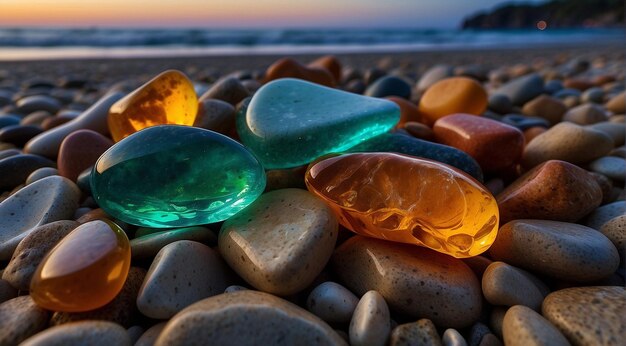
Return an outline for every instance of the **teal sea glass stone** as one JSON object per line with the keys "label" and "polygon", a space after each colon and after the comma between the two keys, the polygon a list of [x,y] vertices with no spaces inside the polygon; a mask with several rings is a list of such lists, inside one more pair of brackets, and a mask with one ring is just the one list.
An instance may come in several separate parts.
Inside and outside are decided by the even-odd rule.
{"label": "teal sea glass stone", "polygon": [[319,157],[332,152],[340,152],[391,129],[400,119],[400,110],[396,104],[387,100],[363,96],[319,85],[301,80],[288,78],[273,81],[260,88],[252,98],[245,111],[239,112],[237,116],[237,131],[244,145],[256,154],[266,168],[271,169],[289,168],[307,164]]}
{"label": "teal sea glass stone", "polygon": [[263,192],[266,182],[264,170],[255,156],[234,140],[212,131],[188,126],[165,125],[151,127],[135,133],[115,144],[98,159],[91,173],[91,188],[94,197],[99,206],[111,216],[130,224],[157,228],[180,227],[211,223],[225,220],[250,204]]}

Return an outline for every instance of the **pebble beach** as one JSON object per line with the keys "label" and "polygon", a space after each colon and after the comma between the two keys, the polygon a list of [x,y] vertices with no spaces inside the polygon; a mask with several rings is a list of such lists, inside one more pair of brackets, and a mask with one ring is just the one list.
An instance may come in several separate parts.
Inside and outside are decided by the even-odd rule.
{"label": "pebble beach", "polygon": [[407,345],[621,345],[626,338],[626,145],[626,51],[618,44],[597,42],[584,47],[569,45],[492,49],[322,55],[257,55],[0,61],[0,345]]}

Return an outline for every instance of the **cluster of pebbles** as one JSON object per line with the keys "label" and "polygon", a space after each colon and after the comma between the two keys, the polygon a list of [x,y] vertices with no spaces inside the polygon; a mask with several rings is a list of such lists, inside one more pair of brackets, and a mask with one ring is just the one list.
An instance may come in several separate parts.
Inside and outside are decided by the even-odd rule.
{"label": "cluster of pebbles", "polygon": [[[95,310],[83,312],[48,311],[36,305],[29,293],[31,279],[44,256],[77,226],[108,217],[97,205],[90,193],[88,169],[112,143],[106,119],[112,103],[142,83],[141,78],[115,82],[101,75],[54,79],[39,77],[18,79],[7,69],[0,76],[0,345],[169,345],[176,344],[489,345],[620,345],[626,340],[626,291],[624,287],[626,240],[626,205],[624,187],[626,176],[626,103],[624,59],[589,53],[587,57],[552,57],[496,66],[484,64],[433,65],[420,69],[384,58],[376,68],[342,67],[336,59],[326,57],[309,66],[290,61],[286,74],[324,84],[330,74],[339,89],[370,96],[388,98],[400,105],[403,120],[395,132],[404,136],[456,146],[474,157],[483,169],[485,185],[498,201],[501,222],[495,242],[486,253],[462,260],[415,245],[397,243],[355,235],[338,224],[331,210],[304,189],[304,168],[267,171],[267,192],[246,209],[223,223],[167,230],[138,227],[113,219],[130,238],[132,264],[124,286],[114,300]],[[236,108],[276,71],[276,64],[269,68],[235,72],[221,76],[199,76],[188,70],[201,104],[195,126],[233,136]],[[473,136],[462,140],[446,134],[420,112],[420,98],[433,84],[456,75],[473,79],[488,93],[487,110],[473,120],[461,115],[448,121],[448,127],[465,126]],[[504,124],[524,136],[519,148],[514,145],[493,145],[512,132],[499,132]],[[291,225],[288,233],[276,225]]]}

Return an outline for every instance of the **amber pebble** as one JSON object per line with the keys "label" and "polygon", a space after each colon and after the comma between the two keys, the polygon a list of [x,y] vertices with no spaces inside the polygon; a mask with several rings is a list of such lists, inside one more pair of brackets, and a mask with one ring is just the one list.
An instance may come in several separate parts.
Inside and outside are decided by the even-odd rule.
{"label": "amber pebble", "polygon": [[402,128],[408,122],[416,122],[421,123],[423,122],[422,117],[419,112],[417,105],[403,98],[395,96],[389,96],[385,98],[397,104],[400,108],[400,119],[395,128]]}
{"label": "amber pebble", "polygon": [[68,235],[42,260],[33,277],[30,287],[30,295],[39,306],[52,311],[79,312],[92,310],[103,306],[113,300],[122,288],[129,270],[131,257],[129,241],[123,230],[111,221],[98,220],[87,223],[78,227]]}
{"label": "amber pebble", "polygon": [[264,84],[277,79],[286,78],[295,78],[304,80],[326,86],[331,87],[335,86],[336,82],[332,74],[327,69],[319,67],[308,67],[290,58],[282,58],[274,63],[267,69],[264,80]]}
{"label": "amber pebble", "polygon": [[566,79],[563,83],[564,87],[567,88],[576,89],[582,91],[584,91],[594,86],[594,83],[591,82],[587,80],[581,79]]}
{"label": "amber pebble", "polygon": [[342,65],[336,57],[331,55],[326,55],[328,56],[323,56],[315,60],[308,65],[310,67],[316,67],[325,69],[329,71],[333,76],[336,82],[340,81],[342,77]]}
{"label": "amber pebble", "polygon": [[428,88],[422,97],[419,104],[419,110],[426,120],[433,122],[442,117],[456,113],[463,113],[477,115],[482,114],[486,109],[488,102],[487,93],[479,83],[472,79],[464,77],[454,77],[441,80]]}
{"label": "amber pebble", "polygon": [[133,133],[151,126],[169,124],[187,125],[191,127],[194,123],[198,108],[197,97],[193,85],[184,74],[175,70],[170,70],[162,73],[111,106],[108,117],[108,124],[113,140],[117,142]]}
{"label": "amber pebble", "polygon": [[393,241],[421,245],[458,258],[475,256],[487,250],[496,238],[498,222],[498,208],[494,197],[482,186],[467,174],[439,162],[391,153],[358,153],[332,157],[312,164],[307,171],[305,179],[308,189],[323,199],[337,215],[342,225],[358,234]]}

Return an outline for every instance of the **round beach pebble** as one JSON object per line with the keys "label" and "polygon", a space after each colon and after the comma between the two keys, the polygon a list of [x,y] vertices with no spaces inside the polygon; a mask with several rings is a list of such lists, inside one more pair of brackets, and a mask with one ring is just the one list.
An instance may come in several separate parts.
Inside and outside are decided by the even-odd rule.
{"label": "round beach pebble", "polygon": [[10,190],[22,183],[24,183],[29,175],[36,170],[43,167],[54,167],[55,163],[43,157],[37,155],[23,154],[18,154],[7,157],[0,160],[0,175],[2,178],[0,181],[0,191]]}
{"label": "round beach pebble", "polygon": [[589,168],[593,171],[604,175],[615,181],[619,181],[623,182],[626,178],[626,159],[617,157],[610,156],[606,156],[595,160],[589,163]]}
{"label": "round beach pebble", "polygon": [[513,106],[510,99],[506,95],[500,94],[491,94],[488,99],[488,109],[500,114],[508,114],[513,110]]}
{"label": "round beach pebble", "polygon": [[46,177],[55,175],[59,175],[57,169],[52,167],[42,167],[32,172],[27,178],[25,182],[25,186],[31,184],[36,181],[40,180]]}
{"label": "round beach pebble", "polygon": [[60,101],[53,97],[45,95],[32,95],[34,96],[29,96],[19,99],[16,103],[18,113],[27,114],[37,111],[46,111],[50,113],[50,114],[54,114],[59,111],[63,104]]}
{"label": "round beach pebble", "polygon": [[0,204],[0,243],[0,260],[9,260],[20,241],[35,229],[35,227],[59,220],[70,219],[78,206],[81,193],[77,186],[68,179],[58,176],[50,176],[37,181],[21,189]]}
{"label": "round beach pebble", "polygon": [[483,294],[489,303],[498,306],[506,306],[521,305],[526,306],[534,310],[540,310],[544,296],[541,289],[529,278],[529,274],[503,262],[493,262],[485,271],[482,278],[482,286]]}
{"label": "round beach pebble", "polygon": [[304,80],[329,87],[334,87],[336,82],[332,74],[326,69],[315,66],[311,67],[303,65],[296,61],[290,58],[282,58],[274,63],[266,69],[265,77],[263,81],[264,84],[277,79],[286,78],[295,78]]}
{"label": "round beach pebble", "polygon": [[139,338],[135,343],[134,346],[153,346],[158,338],[160,334],[165,327],[168,322],[161,322],[154,325],[145,331]]}
{"label": "round beach pebble", "polygon": [[626,215],[626,201],[616,201],[599,207],[589,214],[586,219],[585,225],[594,229],[600,230],[605,223],[618,216]]}
{"label": "round beach pebble", "polygon": [[433,127],[434,134],[438,142],[460,149],[474,158],[485,172],[497,171],[514,166],[521,158],[524,148],[524,137],[522,132],[516,128],[490,119],[467,114],[455,114],[447,116],[436,121]]}
{"label": "round beach pebble", "polygon": [[30,286],[30,282],[37,267],[45,256],[55,245],[75,228],[79,225],[77,222],[68,220],[61,220],[42,225],[32,230],[17,246],[9,263],[2,274],[2,278],[10,283],[19,290],[28,291]]}
{"label": "round beach pebble", "polygon": [[622,265],[626,264],[626,215],[620,215],[610,220],[602,225],[599,231],[603,234],[614,244],[618,251]]}
{"label": "round beach pebble", "polygon": [[214,99],[208,99],[204,100],[200,100],[198,106],[198,113],[193,126],[210,130],[227,135],[235,129],[235,108],[230,104],[225,101]]}
{"label": "round beach pebble", "polygon": [[93,310],[82,312],[55,312],[50,320],[50,326],[66,324],[72,322],[90,320],[101,320],[113,322],[123,326],[128,327],[139,314],[137,310],[136,302],[139,290],[146,275],[146,270],[138,267],[130,267],[126,280],[120,292],[112,301],[100,308]]}
{"label": "round beach pebble", "polygon": [[585,226],[571,223],[541,220],[516,220],[508,223],[501,227],[494,243],[489,251],[493,259],[511,264],[530,271],[569,282],[590,282],[608,277],[618,268],[619,262],[618,252],[612,242],[600,232]]}
{"label": "round beach pebble", "polygon": [[113,141],[106,137],[94,131],[88,130],[78,130],[68,135],[61,143],[58,155],[57,163],[59,174],[75,182],[79,174],[86,169],[94,165],[99,157],[109,148],[113,145]]}
{"label": "round beach pebble", "polygon": [[413,121],[404,123],[404,130],[414,137],[420,139],[427,141],[434,141],[434,134],[432,129],[428,126],[424,124],[417,122],[411,122]]}
{"label": "round beach pebble", "polygon": [[230,284],[228,280],[228,269],[217,252],[205,245],[194,241],[180,240],[163,247],[159,252],[152,263],[140,290],[137,300],[137,306],[143,315],[156,319],[168,319],[184,308],[202,299],[222,293]]}
{"label": "round beach pebble", "polygon": [[464,77],[453,77],[441,80],[429,87],[423,95],[419,103],[419,110],[426,120],[433,124],[438,119],[451,114],[460,113],[479,115],[483,113],[487,106],[487,93],[479,83],[472,79]]}
{"label": "round beach pebble", "polygon": [[563,122],[558,124],[536,137],[526,146],[523,157],[523,164],[527,167],[533,167],[543,162],[550,160],[561,160],[576,164],[585,163],[605,155],[613,148],[613,139],[603,132],[571,123],[567,122]]}
{"label": "round beach pebble", "polygon": [[454,76],[454,70],[453,66],[440,64],[434,66],[429,69],[422,75],[417,83],[417,89],[420,93],[424,91],[437,82],[443,79]]}
{"label": "round beach pebble", "polygon": [[607,121],[608,119],[603,107],[592,103],[586,103],[570,109],[567,111],[563,117],[563,121],[575,123],[581,125],[585,125],[594,124],[600,122]]}
{"label": "round beach pebble", "polygon": [[589,128],[606,133],[610,137],[612,138],[615,147],[624,145],[626,138],[626,124],[622,123],[618,123],[607,121],[596,123],[588,126]]}
{"label": "round beach pebble", "polygon": [[200,102],[211,99],[224,101],[234,106],[250,95],[247,89],[237,77],[228,76],[219,80],[211,86],[211,88],[201,95],[198,101]]}
{"label": "round beach pebble", "polygon": [[[17,297],[18,293],[18,290],[12,286],[9,282],[3,279],[0,279],[0,304],[10,299]],[[2,274],[4,274],[3,271]]]}
{"label": "round beach pebble", "polygon": [[384,298],[377,291],[368,291],[362,296],[357,305],[351,320],[349,328],[349,336],[350,344],[354,346],[385,346],[389,337],[391,328],[390,321],[390,312]]}
{"label": "round beach pebble", "polygon": [[276,344],[295,345],[346,345],[346,343],[333,329],[320,319],[307,311],[285,300],[266,293],[249,290],[226,293],[202,300],[184,309],[170,320],[160,334],[155,345],[160,346],[196,344],[227,345],[272,345]]}
{"label": "round beach pebble", "polygon": [[325,69],[329,71],[333,76],[336,82],[342,80],[342,66],[339,60],[334,56],[330,55],[326,55],[319,58],[315,60],[308,64],[309,67],[317,67]]}
{"label": "round beach pebble", "polygon": [[217,237],[210,229],[200,226],[189,227],[166,230],[160,230],[139,236],[139,230],[136,234],[137,238],[130,240],[131,252],[133,259],[153,258],[165,246],[176,241],[185,240],[193,241],[213,245],[217,242]]}
{"label": "round beach pebble", "polygon": [[539,117],[548,120],[551,125],[554,125],[561,121],[567,110],[567,108],[561,100],[547,95],[543,94],[538,96],[530,101],[525,103],[522,109],[523,115]]}
{"label": "round beach pebble", "polygon": [[412,318],[428,318],[440,327],[462,328],[470,325],[478,319],[482,306],[482,298],[480,284],[472,270],[460,260],[425,248],[359,236],[354,236],[343,243],[334,253],[332,263],[340,282],[357,294],[362,294],[374,289],[383,296],[391,309]]}
{"label": "round beach pebble", "polygon": [[420,319],[418,321],[399,325],[392,330],[389,342],[389,346],[442,346],[442,341],[438,334],[436,327],[429,319]]}
{"label": "round beach pebble", "polygon": [[26,346],[78,346],[83,345],[106,346],[116,345],[122,346],[131,345],[130,337],[125,329],[119,325],[111,322],[103,321],[81,321],[50,328],[24,341],[21,345]]}
{"label": "round beach pebble", "polygon": [[42,127],[35,125],[26,125],[22,124],[20,125],[14,125],[3,127],[0,131],[0,142],[9,143],[13,144],[17,147],[21,147],[32,138],[37,135],[43,132]]}
{"label": "round beach pebble", "polygon": [[47,327],[49,315],[49,312],[37,306],[29,295],[16,297],[0,304],[0,321],[2,321],[0,329],[0,345],[16,345]]}
{"label": "round beach pebble", "polygon": [[504,343],[508,346],[539,346],[544,345],[567,346],[570,344],[560,331],[541,315],[529,308],[521,305],[517,305],[509,308],[504,317],[502,328]]}
{"label": "round beach pebble", "polygon": [[449,328],[444,331],[444,332],[442,336],[442,344],[445,346],[467,346],[467,343],[463,336],[455,329]]}
{"label": "round beach pebble", "polygon": [[385,76],[378,79],[373,83],[366,88],[364,95],[372,97],[377,97],[381,98],[383,97],[394,96],[399,97],[405,99],[409,99],[411,96],[411,85],[403,79],[399,77],[389,75],[391,76]]}
{"label": "round beach pebble", "polygon": [[321,284],[314,288],[309,295],[306,304],[308,310],[328,323],[349,323],[359,300],[354,294],[344,287],[337,283],[328,281]]}
{"label": "round beach pebble", "polygon": [[606,286],[602,287],[578,287],[565,289],[554,292],[547,296],[542,307],[542,315],[558,328],[573,345],[621,345],[626,338],[626,313],[626,288],[614,286]]}
{"label": "round beach pebble", "polygon": [[615,114],[624,114],[626,111],[626,91],[624,91],[614,96],[606,103],[606,107],[607,109]]}
{"label": "round beach pebble", "polygon": [[408,123],[421,123],[422,119],[418,109],[417,105],[406,99],[396,96],[389,96],[385,98],[397,104],[400,108],[400,119],[395,128],[400,128],[404,127]]}
{"label": "round beach pebble", "polygon": [[507,96],[514,105],[520,106],[539,95],[544,91],[544,82],[539,74],[534,73],[520,77],[519,77],[508,82],[494,91],[494,94],[502,94]]}
{"label": "round beach pebble", "polygon": [[244,279],[254,287],[260,290],[280,295],[286,295],[296,293],[308,286],[322,270],[332,254],[338,234],[338,221],[328,206],[307,191],[298,189],[283,189],[265,193],[249,206],[224,222],[218,238],[219,249],[226,262]]}
{"label": "round beach pebble", "polygon": [[557,160],[550,160],[532,169],[512,183],[496,197],[499,208],[501,225],[512,220],[530,218],[574,222],[579,220],[600,205],[603,197],[601,188],[592,176],[586,171],[576,166],[566,162]]}

